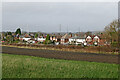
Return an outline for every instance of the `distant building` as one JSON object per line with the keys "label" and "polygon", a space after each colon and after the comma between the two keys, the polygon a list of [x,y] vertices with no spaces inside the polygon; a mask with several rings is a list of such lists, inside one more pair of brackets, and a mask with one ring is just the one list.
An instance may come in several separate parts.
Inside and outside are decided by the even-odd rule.
{"label": "distant building", "polygon": [[56,42],[59,42],[60,44],[62,36],[60,35],[56,35]]}
{"label": "distant building", "polygon": [[69,37],[69,42],[70,44],[74,44],[79,45],[77,44],[82,44],[86,43],[86,39],[85,41],[86,37],[84,36],[78,36],[76,35],[74,36],[70,38]]}
{"label": "distant building", "polygon": [[92,36],[87,36],[86,39],[87,42],[92,42]]}
{"label": "distant building", "polygon": [[107,41],[106,43],[106,40],[101,37],[103,36],[94,35],[92,36],[87,36],[86,41],[88,46],[91,45],[106,45]]}
{"label": "distant building", "polygon": [[36,41],[41,42],[43,42],[47,39],[43,37],[40,37],[36,39],[38,40]]}
{"label": "distant building", "polygon": [[54,35],[55,36],[50,36],[50,40],[52,41],[56,41],[56,36]]}
{"label": "distant building", "polygon": [[32,38],[24,38],[26,37],[22,38],[23,41],[28,41]]}
{"label": "distant building", "polygon": [[70,33],[66,33],[63,37],[62,35],[61,42],[61,44],[68,44],[69,42],[69,38],[73,37],[72,36],[72,33],[68,34]]}

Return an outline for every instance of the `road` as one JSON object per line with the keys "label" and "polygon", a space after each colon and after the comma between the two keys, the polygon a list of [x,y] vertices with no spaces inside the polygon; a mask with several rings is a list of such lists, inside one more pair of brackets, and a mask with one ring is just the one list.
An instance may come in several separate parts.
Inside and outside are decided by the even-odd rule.
{"label": "road", "polygon": [[118,64],[118,55],[106,54],[102,54],[88,53],[73,52],[63,51],[50,50],[40,49],[31,49],[23,48],[9,47],[3,46],[2,49],[2,53],[12,54],[21,55],[35,56],[38,57],[51,58],[58,59],[73,60],[83,61],[98,62],[109,63],[113,63]]}

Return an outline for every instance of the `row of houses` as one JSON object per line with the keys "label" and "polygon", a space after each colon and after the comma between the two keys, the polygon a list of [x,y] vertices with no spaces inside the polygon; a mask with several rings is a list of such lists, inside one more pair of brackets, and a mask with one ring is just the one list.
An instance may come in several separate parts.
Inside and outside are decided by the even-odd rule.
{"label": "row of houses", "polygon": [[[54,41],[56,45],[62,44],[65,45],[69,44],[78,45],[80,44],[85,45],[89,45],[87,46],[94,45],[106,45],[106,40],[101,37],[103,35],[97,36],[99,35],[90,35],[82,34],[84,35],[80,34],[77,34],[67,33],[63,35],[57,35],[53,34],[55,35],[51,34],[50,35],[50,39],[53,43]],[[34,43],[41,42],[41,43],[45,41],[46,39],[46,35],[37,37],[37,38],[32,37],[34,38],[32,38],[28,35],[24,35],[26,36],[19,37],[20,40],[29,42]]]}

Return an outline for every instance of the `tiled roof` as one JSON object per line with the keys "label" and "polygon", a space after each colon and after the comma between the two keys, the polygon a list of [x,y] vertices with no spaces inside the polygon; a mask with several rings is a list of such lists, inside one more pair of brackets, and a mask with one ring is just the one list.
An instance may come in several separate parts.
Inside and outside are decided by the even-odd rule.
{"label": "tiled roof", "polygon": [[69,34],[67,33],[63,36],[61,37],[64,39],[71,38],[71,35],[73,34]]}
{"label": "tiled roof", "polygon": [[85,39],[87,37],[83,36],[73,36],[75,37],[71,37],[71,39]]}

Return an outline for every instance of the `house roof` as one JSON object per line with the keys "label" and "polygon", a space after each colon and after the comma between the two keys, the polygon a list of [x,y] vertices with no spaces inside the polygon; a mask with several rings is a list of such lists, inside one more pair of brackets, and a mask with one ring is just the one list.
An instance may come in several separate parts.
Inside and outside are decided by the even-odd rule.
{"label": "house roof", "polygon": [[56,38],[62,38],[62,36],[61,35],[57,35]]}
{"label": "house roof", "polygon": [[66,39],[71,38],[71,35],[73,34],[70,34],[66,33],[63,37],[62,35],[62,39]]}
{"label": "house roof", "polygon": [[87,37],[83,36],[78,36],[74,35],[76,36],[71,37],[71,39],[85,39]]}
{"label": "house roof", "polygon": [[93,37],[96,38],[100,38],[97,36]]}
{"label": "house roof", "polygon": [[29,34],[25,34],[24,37],[26,38],[30,38]]}
{"label": "house roof", "polygon": [[101,37],[97,35],[89,35],[91,36],[87,36],[87,38],[93,38],[91,39],[97,38],[101,39]]}
{"label": "house roof", "polygon": [[87,36],[87,38],[92,38],[92,36]]}

